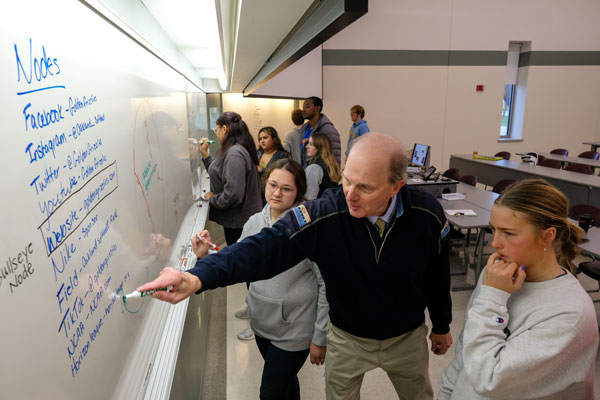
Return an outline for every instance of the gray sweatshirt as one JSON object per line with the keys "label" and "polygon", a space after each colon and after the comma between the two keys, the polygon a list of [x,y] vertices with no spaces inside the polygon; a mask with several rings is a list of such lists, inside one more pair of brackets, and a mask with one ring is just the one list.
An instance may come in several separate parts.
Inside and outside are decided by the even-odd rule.
{"label": "gray sweatshirt", "polygon": [[228,151],[223,160],[215,160],[210,156],[203,160],[210,177],[210,187],[214,195],[209,201],[210,208],[209,219],[227,228],[241,228],[251,215],[261,210],[262,204],[260,182],[257,166],[253,163],[247,150],[239,144],[234,144]]}
{"label": "gray sweatshirt", "polygon": [[589,296],[573,275],[567,274],[545,282],[524,282],[522,287],[512,294],[482,284],[480,280],[469,301],[464,328],[456,347],[454,360],[442,374],[438,399],[503,399],[594,399],[594,369],[598,343],[598,328],[594,306]]}
{"label": "gray sweatshirt", "polygon": [[[299,351],[308,349],[311,342],[319,346],[325,346],[329,307],[325,294],[325,286],[316,264],[305,259],[294,267],[270,279],[251,283],[246,301],[248,306],[251,328],[258,336],[268,339],[276,346],[287,351]],[[270,208],[268,203],[260,213],[253,215],[244,226],[240,241],[246,237],[257,233],[265,227],[271,227]]]}

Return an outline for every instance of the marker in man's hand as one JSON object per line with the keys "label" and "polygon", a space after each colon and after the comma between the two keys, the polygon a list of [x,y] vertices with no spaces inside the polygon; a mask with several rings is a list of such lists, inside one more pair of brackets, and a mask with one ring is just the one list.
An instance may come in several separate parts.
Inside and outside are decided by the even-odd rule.
{"label": "marker in man's hand", "polygon": [[161,291],[165,291],[170,292],[173,288],[173,286],[169,286],[155,289],[151,289],[147,291],[140,292],[136,290],[131,293],[126,295],[124,294],[122,295],[124,303],[127,299],[146,297],[144,296],[149,296],[156,292]]}

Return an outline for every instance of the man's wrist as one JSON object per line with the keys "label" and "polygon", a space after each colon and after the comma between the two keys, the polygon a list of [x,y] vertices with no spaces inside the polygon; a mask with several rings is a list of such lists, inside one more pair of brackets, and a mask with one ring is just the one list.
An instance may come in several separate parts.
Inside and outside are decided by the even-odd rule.
{"label": "man's wrist", "polygon": [[200,280],[197,276],[192,274],[188,272],[183,273],[186,278],[188,282],[188,284],[192,290],[192,294],[197,292],[202,288],[202,284]]}

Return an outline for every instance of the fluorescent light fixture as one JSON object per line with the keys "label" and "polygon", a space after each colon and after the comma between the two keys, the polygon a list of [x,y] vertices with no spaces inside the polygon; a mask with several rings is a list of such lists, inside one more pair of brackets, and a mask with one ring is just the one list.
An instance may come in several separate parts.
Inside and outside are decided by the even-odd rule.
{"label": "fluorescent light fixture", "polygon": [[220,87],[225,91],[227,86],[227,79],[224,72],[223,58],[215,5],[215,0],[172,0],[168,1],[160,0],[142,0],[146,7],[168,35],[171,41],[190,62],[202,78],[218,79]]}

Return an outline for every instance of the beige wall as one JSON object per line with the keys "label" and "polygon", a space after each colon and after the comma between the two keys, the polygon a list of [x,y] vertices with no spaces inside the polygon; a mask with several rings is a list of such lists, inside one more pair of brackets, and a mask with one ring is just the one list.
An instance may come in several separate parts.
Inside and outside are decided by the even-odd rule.
{"label": "beige wall", "polygon": [[[432,163],[440,169],[447,168],[450,154],[477,151],[481,154],[492,154],[504,150],[514,152],[545,151],[560,147],[569,149],[572,156],[590,148],[580,142],[600,139],[600,66],[529,66],[522,142],[498,143],[504,79],[506,68],[502,66],[323,66],[323,88],[324,110],[339,130],[345,147],[350,126],[349,109],[353,104],[363,104],[370,129],[398,136],[409,148],[415,141],[432,145]],[[600,2],[593,0],[576,0],[572,2],[506,0],[502,2],[474,0],[435,0],[426,4],[420,1],[373,0],[369,2],[369,13],[325,43],[323,49],[472,50],[507,51],[509,41],[531,41],[531,51],[600,51]],[[486,85],[483,92],[474,91],[477,84]]]}
{"label": "beige wall", "polygon": [[234,111],[241,115],[243,120],[247,123],[251,134],[258,144],[257,137],[259,129],[265,126],[273,126],[276,130],[282,140],[293,127],[291,119],[291,111],[293,110],[294,100],[257,98],[249,97],[243,97],[242,94],[229,93],[223,95],[223,111]]}

